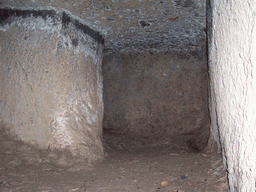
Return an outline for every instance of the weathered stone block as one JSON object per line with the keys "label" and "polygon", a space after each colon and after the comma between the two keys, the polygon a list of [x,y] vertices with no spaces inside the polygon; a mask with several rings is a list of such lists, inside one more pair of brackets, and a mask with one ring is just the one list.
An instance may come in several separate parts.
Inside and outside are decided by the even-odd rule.
{"label": "weathered stone block", "polygon": [[0,118],[5,127],[8,134],[14,136],[23,141],[37,146],[44,149],[48,148],[61,150],[65,149],[70,151],[74,155],[78,155],[93,161],[101,158],[103,151],[101,140],[102,128],[103,105],[102,96],[102,80],[101,65],[102,59],[103,39],[99,33],[91,29],[87,26],[64,11],[58,12],[54,10],[23,10],[1,9],[0,34]]}

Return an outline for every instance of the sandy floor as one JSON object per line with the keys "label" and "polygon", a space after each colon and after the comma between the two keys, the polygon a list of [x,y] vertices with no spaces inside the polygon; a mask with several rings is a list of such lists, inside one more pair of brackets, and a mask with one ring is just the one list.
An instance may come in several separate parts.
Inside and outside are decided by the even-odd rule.
{"label": "sandy floor", "polygon": [[0,162],[0,191],[35,191],[48,192],[55,191],[80,192],[84,191],[89,192],[118,192],[122,191],[163,192],[180,192],[191,191],[200,192],[213,191],[220,192],[228,191],[226,175],[222,165],[222,157],[218,154],[198,154],[190,152],[185,149],[174,147],[167,143],[159,145],[155,145],[152,141],[150,145],[143,145],[135,140],[137,139],[132,140],[128,137],[125,141],[125,136],[116,134],[107,133],[104,135],[105,157],[103,162],[97,164],[88,171],[78,170],[80,171],[69,171],[65,168],[56,165],[46,161],[42,156],[42,152],[37,151],[19,142],[8,140],[2,136],[0,138],[1,145]]}

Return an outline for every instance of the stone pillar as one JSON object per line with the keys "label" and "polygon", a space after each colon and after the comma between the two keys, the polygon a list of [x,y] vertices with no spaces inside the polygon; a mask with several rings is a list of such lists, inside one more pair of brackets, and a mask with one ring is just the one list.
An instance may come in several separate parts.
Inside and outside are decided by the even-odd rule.
{"label": "stone pillar", "polygon": [[256,44],[256,30],[255,26],[256,18],[256,2],[252,0],[223,1],[215,0],[211,2],[212,10],[212,31],[210,35],[209,50],[210,74],[212,90],[211,95],[211,108],[212,117],[216,117],[214,122],[212,118],[212,128],[219,129],[214,132],[219,132],[220,141],[225,164],[227,169],[230,191],[255,191],[256,137]]}
{"label": "stone pillar", "polygon": [[102,89],[102,76],[101,67],[102,59],[103,39],[101,35],[84,24],[79,20],[64,11],[46,10],[24,10],[0,9],[0,91],[0,119],[7,133],[27,143],[33,144],[42,149],[51,148],[51,149],[68,150],[74,155],[78,155],[93,161],[101,158],[103,153],[103,149],[101,141],[103,112]]}

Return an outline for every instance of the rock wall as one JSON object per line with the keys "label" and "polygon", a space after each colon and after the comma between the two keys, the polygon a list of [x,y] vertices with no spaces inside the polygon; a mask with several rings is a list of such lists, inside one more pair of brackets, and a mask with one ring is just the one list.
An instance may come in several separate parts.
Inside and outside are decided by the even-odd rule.
{"label": "rock wall", "polygon": [[250,1],[239,0],[235,1],[211,1],[212,13],[212,26],[209,44],[209,55],[211,87],[211,110],[212,124],[212,128],[218,138],[219,134],[225,164],[227,169],[230,191],[234,192],[243,191],[255,191],[256,167],[256,134],[255,130],[256,120],[256,78],[256,73],[255,69],[256,65],[256,32],[255,23],[256,19],[255,15],[256,9],[256,5],[255,1]]}
{"label": "rock wall", "polygon": [[136,51],[136,52],[162,50],[160,51],[176,50],[185,52],[198,49],[205,45],[205,33],[206,19],[205,8],[206,4],[205,0],[119,0],[64,0],[5,0],[1,0],[0,6],[9,7],[35,8],[42,7],[54,7],[57,9],[64,9],[69,11],[73,14],[82,19],[92,28],[100,31],[105,34],[105,52]]}
{"label": "rock wall", "polygon": [[130,134],[172,140],[181,145],[187,143],[189,147],[196,151],[201,151],[207,143],[209,136],[209,127],[208,96],[208,75],[206,61],[206,54],[203,50],[200,54],[197,52],[189,55],[178,52],[138,53],[119,53],[104,55],[103,60],[104,92],[104,120],[103,127],[106,129],[112,129]]}
{"label": "rock wall", "polygon": [[8,9],[0,9],[0,119],[6,130],[9,135],[14,136],[23,141],[37,146],[43,149],[49,148],[62,150],[65,149],[70,151],[74,155],[82,156],[91,161],[96,160],[101,158],[103,151],[101,140],[102,128],[103,107],[102,94],[102,59],[103,39],[99,33],[93,30],[70,14],[64,11],[57,11],[53,9],[26,10]]}

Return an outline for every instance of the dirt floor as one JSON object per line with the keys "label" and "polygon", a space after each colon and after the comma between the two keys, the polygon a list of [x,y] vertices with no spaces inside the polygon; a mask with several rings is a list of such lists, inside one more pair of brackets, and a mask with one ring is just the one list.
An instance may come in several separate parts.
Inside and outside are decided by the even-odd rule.
{"label": "dirt floor", "polygon": [[0,134],[0,142],[1,146],[0,157],[0,191],[6,192],[13,191],[31,191],[50,192],[54,191],[69,192],[118,192],[127,191],[131,192],[135,191],[148,192],[187,192],[185,191],[205,192],[210,191],[215,192],[224,192],[228,191],[226,174],[223,168],[221,155],[217,154],[212,154],[192,153],[184,147],[178,147],[165,141],[154,141],[154,139],[134,137],[112,132],[105,132],[104,139],[105,156],[103,161],[94,165],[92,168],[84,170],[71,169],[73,165],[71,165],[67,168],[54,164],[49,161],[50,157],[64,160],[62,156],[55,155],[50,151],[39,151],[30,146],[8,139]]}

